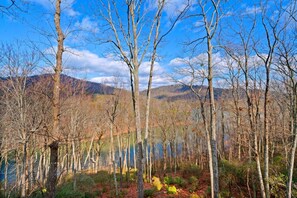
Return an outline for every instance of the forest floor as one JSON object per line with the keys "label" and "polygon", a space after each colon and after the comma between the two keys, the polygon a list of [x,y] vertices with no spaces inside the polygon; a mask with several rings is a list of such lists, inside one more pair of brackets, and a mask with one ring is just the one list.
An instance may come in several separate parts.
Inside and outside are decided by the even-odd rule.
{"label": "forest floor", "polygon": [[[209,189],[210,183],[209,178],[209,174],[207,171],[203,171],[197,181],[195,181],[198,185],[194,189],[192,184],[190,184],[188,180],[183,178],[181,172],[177,172],[177,174],[167,174],[167,176],[162,178],[164,182],[164,178],[172,178],[174,181],[174,178],[181,178],[185,183],[181,185],[179,184],[174,184],[166,185],[164,184],[161,190],[152,190],[156,188],[153,183],[149,183],[145,182],[144,185],[145,192],[149,192],[151,191],[154,193],[145,193],[145,197],[154,197],[158,198],[169,197],[179,197],[183,198],[183,197],[187,198],[191,197],[195,198],[196,197],[200,198],[209,196]],[[132,198],[137,197],[137,186],[136,182],[129,182],[129,185],[127,182],[123,182],[123,185],[121,189],[120,197],[125,197]],[[94,191],[100,189],[104,189],[104,191],[98,195],[98,198],[107,198],[114,197],[113,195],[115,192],[114,185],[110,185],[107,187],[106,185],[98,183],[95,187]],[[175,186],[177,192],[174,194],[168,194],[168,186]]]}
{"label": "forest floor", "polygon": [[[102,170],[96,173],[79,173],[74,176],[72,175],[66,176],[61,180],[57,190],[56,198],[72,197],[79,198],[102,198],[125,197],[132,198],[137,197],[136,172],[131,170],[130,174],[123,174],[122,177],[119,173],[113,174],[109,174],[109,172]],[[164,171],[157,168],[154,174],[152,183],[145,181],[144,186],[144,197],[159,198],[165,197],[206,198],[210,197],[211,190],[210,185],[210,177],[208,169],[201,170],[199,166],[195,165],[183,165],[175,172],[170,170]],[[253,164],[249,164],[231,163],[222,159],[219,166],[220,170],[220,198],[239,197],[249,197],[252,195],[259,196],[258,186],[255,168]],[[280,185],[276,184],[271,186],[277,190],[276,194],[284,195],[284,192]],[[117,182],[118,191],[116,191],[115,182],[115,177]]]}

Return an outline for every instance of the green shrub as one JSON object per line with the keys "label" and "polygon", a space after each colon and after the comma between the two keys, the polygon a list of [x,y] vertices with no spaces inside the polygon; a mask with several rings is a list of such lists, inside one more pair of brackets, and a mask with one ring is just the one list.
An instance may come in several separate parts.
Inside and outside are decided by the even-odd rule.
{"label": "green shrub", "polygon": [[206,195],[210,195],[211,193],[211,188],[212,187],[208,186],[205,192]]}
{"label": "green shrub", "polygon": [[71,198],[83,198],[85,197],[85,193],[77,190],[74,191],[73,188],[73,183],[68,183],[59,188],[56,194],[56,198],[66,198],[64,197]]}
{"label": "green shrub", "polygon": [[169,186],[167,189],[167,193],[170,194],[177,194],[177,190],[175,186]]}
{"label": "green shrub", "polygon": [[[9,194],[9,198],[19,198],[20,196],[20,195],[19,191],[16,190],[12,190]],[[0,197],[5,197],[4,194],[4,192],[2,192],[3,194],[0,193]]]}
{"label": "green shrub", "polygon": [[187,183],[183,178],[179,177],[176,177],[173,179],[174,181],[173,180],[174,184],[175,184],[181,187],[185,187]]}
{"label": "green shrub", "polygon": [[92,175],[92,177],[95,183],[106,184],[108,184],[111,179],[111,177],[107,171],[100,171],[96,174]]}
{"label": "green shrub", "polygon": [[235,163],[232,163],[226,160],[221,160],[220,165],[220,178],[222,178],[220,181],[222,188],[223,189],[231,186],[238,185],[244,185],[245,183],[246,174],[245,173],[245,167],[242,166]]}
{"label": "green shrub", "polygon": [[85,194],[84,198],[95,198],[96,196],[97,194],[98,196],[97,192],[95,196],[95,193],[87,192],[85,192]]}
{"label": "green shrub", "polygon": [[192,186],[189,187],[189,192],[193,193],[194,192],[198,190],[198,185],[199,187],[198,183],[194,183],[190,185]]}
{"label": "green shrub", "polygon": [[201,168],[197,165],[191,164],[193,165],[187,165],[183,167],[182,168],[182,173],[184,177],[192,176],[199,177],[201,173]]}
{"label": "green shrub", "polygon": [[189,188],[190,193],[191,192],[194,192],[198,190],[198,187],[199,185],[197,177],[193,176],[192,175],[189,179],[189,183],[191,184]]}
{"label": "green shrub", "polygon": [[[93,193],[93,190],[95,186],[95,183],[93,179],[89,176],[85,174],[77,174],[72,180],[72,181],[67,182],[58,187],[56,195],[57,198],[62,198],[66,197],[73,198],[91,198],[95,197],[95,193]],[[74,191],[73,186],[73,179],[76,179],[76,188]]]}
{"label": "green shrub", "polygon": [[227,198],[231,197],[230,194],[230,192],[226,190],[224,190],[220,192],[219,195],[220,198]]}
{"label": "green shrub", "polygon": [[164,184],[170,185],[174,183],[174,179],[170,176],[165,176],[164,179]]}
{"label": "green shrub", "polygon": [[152,198],[156,190],[155,188],[150,188],[152,189],[145,189],[144,192],[144,197],[148,198]]}
{"label": "green shrub", "polygon": [[189,179],[189,183],[191,184],[198,183],[198,178],[194,176],[191,176]]}
{"label": "green shrub", "polygon": [[270,186],[271,190],[270,192],[272,196],[276,198],[280,197],[285,197],[286,193],[286,176],[282,174],[277,174],[279,175],[274,175],[270,176],[269,181]]}
{"label": "green shrub", "polygon": [[[32,195],[28,196],[31,198],[43,198],[44,197],[42,191],[39,189],[37,190],[30,194]],[[0,197],[2,197],[1,194]]]}
{"label": "green shrub", "polygon": [[164,184],[171,185],[175,184],[181,187],[185,187],[186,183],[186,182],[183,178],[179,177],[166,176],[165,178],[164,176]]}

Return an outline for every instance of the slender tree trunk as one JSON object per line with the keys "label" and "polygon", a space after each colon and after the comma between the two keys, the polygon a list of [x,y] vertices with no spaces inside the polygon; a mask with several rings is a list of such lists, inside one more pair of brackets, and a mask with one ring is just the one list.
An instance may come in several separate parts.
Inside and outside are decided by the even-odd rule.
{"label": "slender tree trunk", "polygon": [[222,108],[221,113],[221,124],[222,132],[221,147],[221,154],[222,158],[225,158],[225,123],[224,112]]}
{"label": "slender tree trunk", "polygon": [[[143,154],[142,143],[141,130],[140,111],[139,92],[139,81],[138,68],[136,71],[135,69],[133,74],[134,80],[134,95],[135,111],[134,113],[136,130],[137,148],[136,154],[137,158],[136,164],[137,170],[137,196],[138,198],[142,198],[144,196],[143,182]],[[138,63],[134,64],[137,65],[138,65]],[[137,50],[136,50],[137,52],[139,51]]]}
{"label": "slender tree trunk", "polygon": [[265,184],[266,198],[269,198],[270,196],[269,177],[269,132],[268,113],[268,95],[269,91],[270,71],[270,66],[266,66],[266,83],[264,99],[264,180]]}
{"label": "slender tree trunk", "polygon": [[[64,41],[64,36],[61,27],[60,23],[61,19],[60,20],[61,14],[61,0],[56,0],[55,9],[55,14],[54,18],[55,28],[58,36],[57,40],[58,44],[56,56],[56,62],[54,78],[53,95],[53,124],[52,135],[54,136],[59,135],[60,129],[60,93],[60,77],[62,70],[62,57],[64,49],[63,47]],[[54,140],[50,145],[50,168],[48,174],[47,187],[47,191],[46,198],[54,198],[55,194],[57,178],[57,174],[58,152],[58,145],[59,147],[58,141]]]}
{"label": "slender tree trunk", "polygon": [[22,167],[21,184],[21,197],[26,197],[26,192],[27,186],[26,182],[27,174],[27,142],[25,142],[23,146],[23,154]]}
{"label": "slender tree trunk", "polygon": [[8,184],[8,160],[7,151],[8,153],[7,149],[5,149],[6,153],[5,151],[4,162],[5,167],[4,170],[4,194],[5,198],[7,196]]}
{"label": "slender tree trunk", "polygon": [[217,147],[216,126],[216,113],[215,102],[213,86],[213,68],[212,55],[212,51],[213,47],[212,47],[210,39],[208,39],[208,44],[207,42],[208,48],[208,79],[210,107],[210,135],[212,159],[212,164],[210,164],[213,168],[213,177],[214,183],[212,191],[212,197],[213,197],[217,198],[219,194],[219,177],[218,166]]}
{"label": "slender tree trunk", "polygon": [[[147,172],[148,162],[149,158],[148,151],[148,142],[149,124],[149,118],[150,108],[151,90],[151,86],[152,84],[154,67],[157,54],[157,50],[159,37],[159,30],[161,22],[160,23],[161,12],[156,16],[158,17],[156,26],[155,35],[153,46],[153,52],[151,58],[150,70],[148,84],[146,102],[145,123],[145,128],[144,147],[144,151],[146,162],[146,175],[148,175]],[[162,3],[162,8],[164,5],[164,3]]]}
{"label": "slender tree trunk", "polygon": [[292,196],[292,181],[294,170],[294,166],[295,158],[297,143],[297,84],[296,82],[294,86],[293,84],[293,93],[292,112],[292,118],[293,124],[291,128],[292,134],[294,137],[293,143],[290,155],[288,169],[288,177],[287,186],[287,190],[286,194],[287,198],[291,198]]}
{"label": "slender tree trunk", "polygon": [[119,156],[119,160],[120,176],[120,184],[119,188],[121,192],[122,184],[122,175],[123,165],[122,160],[123,162],[122,152],[122,148],[121,144],[122,145],[120,140],[120,136],[119,138],[120,135],[117,135],[118,148]]}
{"label": "slender tree trunk", "polygon": [[128,130],[128,134],[127,149],[127,172],[126,176],[127,178],[127,182],[129,182],[130,178],[130,159],[131,161],[130,156],[130,130]]}
{"label": "slender tree trunk", "polygon": [[136,142],[133,135],[133,162],[134,168],[136,171]]}
{"label": "slender tree trunk", "polygon": [[167,165],[167,146],[165,140],[162,145],[163,145],[163,171],[166,171]]}
{"label": "slender tree trunk", "polygon": [[[93,146],[93,143],[95,136],[93,135],[90,146],[88,150],[87,155],[84,162],[84,167],[85,167],[88,160],[89,159],[90,159],[90,154]],[[89,161],[88,168],[90,165],[90,160]]]}

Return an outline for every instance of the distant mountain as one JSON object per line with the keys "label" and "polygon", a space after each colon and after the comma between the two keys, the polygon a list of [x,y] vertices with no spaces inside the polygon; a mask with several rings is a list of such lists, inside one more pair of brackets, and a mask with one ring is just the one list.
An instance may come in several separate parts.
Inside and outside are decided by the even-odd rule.
{"label": "distant mountain", "polygon": [[[190,87],[183,85],[170,85],[168,86],[163,86],[155,88],[152,89],[151,95],[152,97],[157,99],[170,101],[185,100],[196,100],[197,98],[195,94],[191,91]],[[226,96],[231,91],[227,89],[218,88],[214,88],[214,95],[215,99],[218,99],[224,95]],[[194,86],[194,89],[197,90],[201,89],[200,92],[202,96],[206,96],[204,95],[207,94],[207,87],[203,86],[204,87],[198,86]],[[142,91],[142,95],[146,94],[146,90]]]}
{"label": "distant mountain", "polygon": [[[116,89],[116,88],[106,85],[99,83],[92,82],[75,78],[62,74],[61,75],[61,83],[62,85],[69,84],[74,87],[79,86],[83,86],[88,94],[97,94],[108,95],[113,94]],[[29,85],[32,84],[41,80],[51,80],[51,79],[53,76],[53,74],[44,74],[40,75],[36,75],[27,77],[27,86],[31,86]],[[3,78],[3,76],[0,80],[6,81],[5,80],[8,78]]]}
{"label": "distant mountain", "polygon": [[[156,99],[169,101],[186,100],[186,101],[197,100],[196,96],[191,90],[188,86],[182,85],[170,85],[168,86],[163,86],[152,89],[151,96]],[[83,86],[87,93],[88,94],[111,95],[118,89],[111,86],[79,79],[62,74],[61,77],[61,81],[62,85],[66,85],[74,87]],[[31,76],[27,78],[27,86],[42,80],[50,80],[53,76],[53,74],[43,74],[41,75],[37,75]],[[231,97],[231,90],[227,89],[218,88],[214,88],[214,95],[216,100],[223,96],[226,98]],[[206,86],[200,87],[202,86],[194,86],[195,91],[200,89],[201,95],[208,97],[207,88]],[[146,90],[141,92],[142,97],[146,95]],[[1,77],[0,81],[6,80],[6,78]],[[129,91],[124,91],[128,93]]]}

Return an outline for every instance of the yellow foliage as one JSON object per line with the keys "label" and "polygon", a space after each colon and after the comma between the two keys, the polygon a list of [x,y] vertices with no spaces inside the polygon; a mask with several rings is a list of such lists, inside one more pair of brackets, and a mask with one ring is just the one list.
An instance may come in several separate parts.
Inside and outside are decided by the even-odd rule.
{"label": "yellow foliage", "polygon": [[167,190],[168,194],[177,194],[177,190],[175,186],[169,186]]}
{"label": "yellow foliage", "polygon": [[159,192],[161,190],[163,186],[159,178],[154,176],[152,179],[153,181],[153,185]]}
{"label": "yellow foliage", "polygon": [[190,198],[200,198],[200,196],[195,193],[194,193],[190,195]]}

